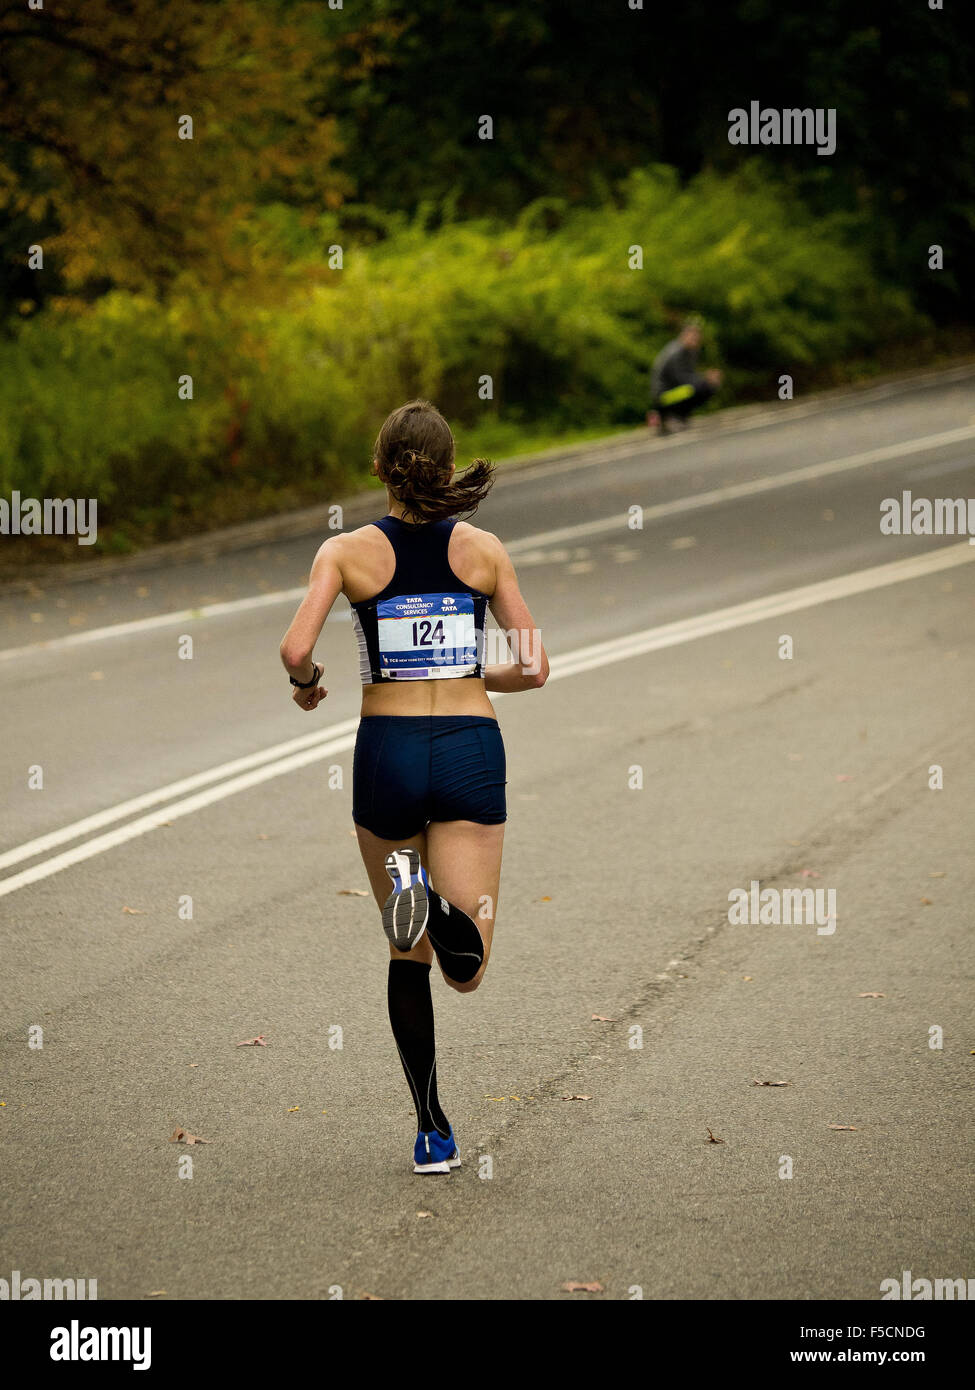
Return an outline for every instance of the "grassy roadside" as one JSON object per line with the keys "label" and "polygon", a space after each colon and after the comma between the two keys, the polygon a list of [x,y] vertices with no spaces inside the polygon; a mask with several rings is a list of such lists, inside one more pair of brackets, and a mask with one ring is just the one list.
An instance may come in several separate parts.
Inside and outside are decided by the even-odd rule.
{"label": "grassy roadside", "polygon": [[[779,376],[792,375],[798,395],[880,371],[888,344],[910,344],[910,368],[936,361],[945,347],[904,289],[879,280],[864,244],[864,218],[814,215],[789,188],[770,184],[763,169],[749,165],[732,175],[703,174],[686,184],[664,167],[633,169],[615,197],[595,208],[537,199],[512,220],[439,221],[390,215],[373,238],[349,236],[339,265],[329,251],[343,241],[335,218],[296,241],[292,218],[267,226],[260,266],[243,284],[181,282],[163,296],[114,288],[87,303],[56,298],[0,335],[0,497],[98,499],[98,542],[87,554],[115,555],[350,495],[367,472],[377,429],[390,408],[416,395],[435,401],[458,431],[460,463],[473,456],[509,457],[608,435],[643,423],[652,359],[688,311],[704,318],[706,363],[723,365],[726,385],[715,406],[776,398]],[[69,549],[55,539],[27,544],[31,560],[64,558]]]}
{"label": "grassy roadside", "polygon": [[[237,482],[220,485],[208,498],[205,508],[191,518],[180,517],[177,531],[148,522],[142,527],[100,527],[98,541],[93,546],[79,546],[74,538],[50,536],[0,538],[0,582],[9,582],[63,565],[86,564],[98,559],[131,556],[162,542],[206,535],[238,524],[252,522],[330,502],[336,496],[310,483],[276,488],[246,487]],[[975,330],[959,329],[911,343],[896,344],[870,358],[832,364],[804,378],[797,400],[831,389],[872,385],[918,369],[948,368],[969,363],[975,355]],[[462,425],[454,427],[459,467],[475,455],[493,458],[501,471],[514,459],[629,433],[643,422],[637,419],[614,427],[604,424],[572,429],[491,418],[476,428]],[[708,409],[709,415],[730,406],[775,401],[775,391],[744,390],[732,401],[727,387]],[[342,497],[376,490],[363,463],[352,483],[341,492]]]}
{"label": "grassy roadside", "polygon": [[[803,373],[795,391],[797,399],[833,389],[870,385],[889,378],[923,369],[949,368],[970,362],[975,354],[975,329],[960,327],[944,330],[912,341],[891,343],[870,356],[832,363]],[[475,429],[460,425],[453,428],[460,462],[479,455],[497,459],[500,468],[510,459],[558,447],[566,447],[629,432],[644,422],[636,415],[631,422],[614,426],[602,425],[587,429],[557,429],[492,420]],[[708,415],[735,405],[774,403],[777,399],[777,381],[771,378],[766,389],[750,379],[741,383],[736,393],[724,387],[704,411]]]}

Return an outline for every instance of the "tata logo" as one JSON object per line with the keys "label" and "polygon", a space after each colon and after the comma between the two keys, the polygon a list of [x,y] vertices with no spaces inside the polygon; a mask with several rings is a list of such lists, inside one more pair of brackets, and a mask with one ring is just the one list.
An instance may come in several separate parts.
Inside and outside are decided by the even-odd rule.
{"label": "tata logo", "polygon": [[443,597],[442,604],[444,608],[452,607],[456,607],[454,599],[449,595]]}

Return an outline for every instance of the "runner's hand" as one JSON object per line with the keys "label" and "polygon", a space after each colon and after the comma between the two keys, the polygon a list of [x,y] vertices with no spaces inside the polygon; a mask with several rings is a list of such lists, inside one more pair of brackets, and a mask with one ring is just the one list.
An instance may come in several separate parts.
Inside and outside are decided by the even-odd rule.
{"label": "runner's hand", "polygon": [[327,689],[319,685],[309,689],[294,689],[292,698],[299,707],[308,712],[315,710],[328,693]]}

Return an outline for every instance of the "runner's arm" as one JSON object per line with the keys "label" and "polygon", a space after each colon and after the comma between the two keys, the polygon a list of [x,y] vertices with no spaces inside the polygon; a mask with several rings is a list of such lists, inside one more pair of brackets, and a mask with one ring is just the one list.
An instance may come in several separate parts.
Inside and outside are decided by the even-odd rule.
{"label": "runner's arm", "polygon": [[317,554],[311,570],[308,591],[280,645],[281,660],[289,675],[302,682],[308,682],[314,674],[312,654],[325,621],[343,585],[343,579],[338,560],[339,537],[334,537],[323,543]]}
{"label": "runner's arm", "polygon": [[507,636],[509,650],[514,658],[512,662],[485,666],[483,674],[487,691],[513,693],[541,687],[549,676],[549,662],[537,627],[521,593],[512,561],[501,542],[494,538],[497,545],[495,590],[489,601],[490,610],[499,627]]}

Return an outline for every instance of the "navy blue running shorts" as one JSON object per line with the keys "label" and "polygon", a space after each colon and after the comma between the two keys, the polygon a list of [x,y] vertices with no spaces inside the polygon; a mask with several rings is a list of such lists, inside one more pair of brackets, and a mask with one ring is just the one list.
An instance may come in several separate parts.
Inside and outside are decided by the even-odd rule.
{"label": "navy blue running shorts", "polygon": [[382,839],[405,840],[423,830],[428,821],[468,820],[484,824],[497,824],[506,821],[506,766],[504,745],[497,721],[487,716],[365,716],[360,720],[353,759],[353,820]]}

